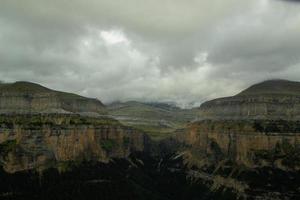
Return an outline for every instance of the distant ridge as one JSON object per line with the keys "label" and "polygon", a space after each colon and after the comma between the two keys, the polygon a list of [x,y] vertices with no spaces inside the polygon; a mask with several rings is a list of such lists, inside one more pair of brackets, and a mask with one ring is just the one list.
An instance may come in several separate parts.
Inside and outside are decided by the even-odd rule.
{"label": "distant ridge", "polygon": [[147,102],[129,101],[127,102],[116,102],[108,105],[108,111],[111,117],[116,119],[126,125],[131,126],[144,131],[148,133],[152,138],[158,140],[163,139],[173,133],[175,130],[183,128],[187,123],[192,121],[197,117],[198,109],[182,109],[171,104],[158,102]]}
{"label": "distant ridge", "polygon": [[30,92],[34,93],[41,92],[47,92],[51,91],[51,90],[43,86],[38,84],[25,81],[16,81],[18,82],[10,83],[1,83],[0,86],[0,91],[1,93],[6,92]]}
{"label": "distant ridge", "polygon": [[0,84],[0,93],[11,92],[30,93],[32,94],[37,93],[47,93],[47,92],[51,93],[55,93],[61,96],[62,97],[69,97],[86,99],[88,98],[76,94],[65,92],[53,90],[45,87],[39,84],[25,81],[16,81],[18,82],[10,83],[4,83]]}
{"label": "distant ridge", "polygon": [[269,80],[253,85],[235,96],[216,99],[203,103],[200,107],[200,119],[225,120],[257,119],[280,120],[289,120],[296,121],[300,120],[300,82],[284,80]]}
{"label": "distant ridge", "polygon": [[81,96],[76,94],[52,90],[41,85],[34,83],[23,81],[19,81],[14,83],[0,83],[0,113],[4,114],[7,113],[77,113],[91,115],[103,114],[107,112],[102,102],[96,99],[88,98]]}
{"label": "distant ridge", "polygon": [[252,86],[238,94],[237,95],[237,96],[250,95],[267,94],[271,94],[290,95],[300,95],[300,82],[285,80],[279,79],[275,80],[270,80],[259,83]]}

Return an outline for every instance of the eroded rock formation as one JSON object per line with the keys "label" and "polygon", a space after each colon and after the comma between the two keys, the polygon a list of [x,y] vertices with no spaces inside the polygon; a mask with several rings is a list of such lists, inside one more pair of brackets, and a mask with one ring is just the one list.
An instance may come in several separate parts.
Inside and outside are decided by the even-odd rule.
{"label": "eroded rock formation", "polygon": [[92,115],[101,115],[106,113],[105,106],[98,100],[84,97],[74,94],[56,91],[46,88],[40,85],[28,82],[18,82],[14,83],[0,84],[0,113],[4,114],[11,113],[53,113],[78,113]]}
{"label": "eroded rock formation", "polygon": [[112,158],[126,158],[131,152],[138,151],[144,151],[147,142],[147,138],[144,134],[129,127],[125,127],[115,120],[107,118],[92,118],[82,117],[78,115],[65,115],[54,115],[12,115],[1,116],[0,137],[0,159],[4,169],[8,172],[13,172],[30,169],[43,169],[51,167],[59,167],[61,163],[67,162],[96,161],[107,162]]}
{"label": "eroded rock formation", "polygon": [[87,98],[74,94],[51,90],[40,85],[27,82],[18,82],[10,84],[0,84],[0,165],[6,171],[11,173],[23,170],[34,169],[46,169],[50,167],[58,167],[65,166],[65,163],[72,162],[92,161],[107,162],[112,158],[126,158],[131,152],[144,150],[147,142],[147,137],[141,132],[125,126],[113,119],[106,117],[106,108],[99,100]]}
{"label": "eroded rock formation", "polygon": [[184,138],[185,142],[198,152],[198,156],[203,158],[203,164],[211,165],[225,160],[234,162],[238,165],[242,165],[249,168],[264,167],[276,167],[285,170],[300,170],[300,122],[291,122],[287,124],[283,121],[215,121],[205,120],[207,121],[196,122],[190,125],[189,126]]}
{"label": "eroded rock formation", "polygon": [[246,199],[291,199],[299,197],[300,191],[300,183],[298,180],[300,173],[300,83],[280,80],[268,81],[255,85],[235,96],[213,100],[205,103],[199,108],[201,113],[201,119],[187,126],[186,130],[176,134],[176,139],[187,145],[182,150],[180,155],[186,164],[190,169],[190,177],[195,180],[206,183],[212,192],[219,191],[230,191],[236,194],[237,198]]}
{"label": "eroded rock formation", "polygon": [[233,119],[238,120],[247,119],[277,120],[281,119],[284,120],[295,121],[300,120],[300,83],[283,80],[274,80],[270,81],[267,81],[257,84],[234,96],[216,99],[203,103],[200,108],[200,115],[202,119],[222,120],[227,119],[231,120]]}

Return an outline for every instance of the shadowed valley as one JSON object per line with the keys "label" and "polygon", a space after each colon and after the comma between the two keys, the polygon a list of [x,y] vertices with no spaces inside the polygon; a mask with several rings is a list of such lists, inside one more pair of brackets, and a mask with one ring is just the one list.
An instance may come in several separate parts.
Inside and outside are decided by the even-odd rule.
{"label": "shadowed valley", "polygon": [[133,102],[115,103],[105,106],[99,100],[87,98],[72,94],[54,91],[32,83],[22,82],[11,84],[0,84],[0,172],[1,184],[0,195],[2,199],[166,199],[300,199],[300,126],[299,115],[300,83],[281,80],[273,80],[257,84],[232,97],[218,99],[203,103],[200,107],[188,110],[165,104]]}

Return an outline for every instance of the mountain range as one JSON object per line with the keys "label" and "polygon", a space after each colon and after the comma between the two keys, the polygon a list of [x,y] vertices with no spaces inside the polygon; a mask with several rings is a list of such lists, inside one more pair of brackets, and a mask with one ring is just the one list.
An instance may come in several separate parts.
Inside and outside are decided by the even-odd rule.
{"label": "mountain range", "polygon": [[169,136],[176,130],[183,128],[187,124],[197,118],[197,113],[200,112],[196,109],[183,109],[176,106],[165,103],[147,103],[141,102],[131,101],[122,103],[118,102],[107,105],[109,115],[114,118],[126,125],[131,126],[144,131],[148,133],[153,139],[159,140]]}
{"label": "mountain range", "polygon": [[74,94],[55,91],[34,83],[20,82],[0,85],[0,180],[0,199],[158,199],[162,200],[177,199],[300,199],[300,193],[300,83],[284,80],[268,80],[254,85],[234,96],[211,100],[194,109],[182,109],[175,106],[162,103],[124,102],[113,103],[106,106],[98,100],[84,97]]}

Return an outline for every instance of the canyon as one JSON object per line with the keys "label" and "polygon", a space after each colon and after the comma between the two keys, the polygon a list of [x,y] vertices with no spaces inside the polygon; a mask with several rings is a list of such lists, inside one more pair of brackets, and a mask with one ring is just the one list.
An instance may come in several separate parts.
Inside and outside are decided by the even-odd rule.
{"label": "canyon", "polygon": [[[4,199],[66,199],[69,195],[74,199],[148,199],[300,199],[300,126],[299,115],[300,83],[283,80],[271,80],[254,85],[234,96],[204,102],[198,109],[186,110],[163,104],[154,104],[134,102],[112,104],[106,107],[99,100],[87,98],[72,94],[54,91],[39,85],[26,82],[20,82],[0,86],[0,178],[7,180],[1,183],[0,197]],[[19,182],[30,182],[33,186],[29,188]],[[64,191],[60,197],[57,191]],[[49,189],[54,191],[49,194]],[[168,132],[164,132],[166,127]]]}
{"label": "canyon", "polygon": [[71,162],[94,161],[109,162],[111,158],[125,158],[129,156],[132,151],[143,151],[146,145],[148,139],[146,135],[129,127],[124,126],[115,120],[108,118],[93,118],[83,117],[79,115],[55,114],[41,115],[1,115],[0,140],[1,155],[0,160],[4,170],[10,173],[31,169],[42,170],[46,168],[55,167],[62,168],[66,162]]}
{"label": "canyon", "polygon": [[74,94],[56,91],[49,89],[37,84],[26,82],[17,82],[9,84],[0,84],[0,159],[3,169],[7,172],[12,173],[20,171],[34,169],[41,170],[52,167],[62,168],[66,162],[96,161],[107,162],[112,158],[126,158],[132,151],[143,151],[148,137],[142,132],[123,125],[116,120],[108,117],[105,106],[99,100],[84,97]]}

